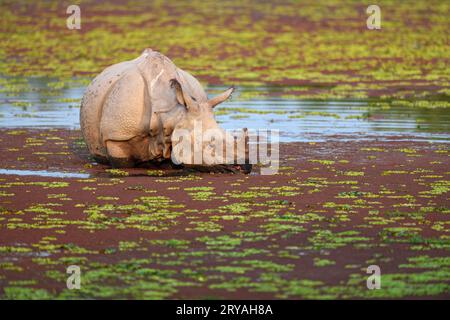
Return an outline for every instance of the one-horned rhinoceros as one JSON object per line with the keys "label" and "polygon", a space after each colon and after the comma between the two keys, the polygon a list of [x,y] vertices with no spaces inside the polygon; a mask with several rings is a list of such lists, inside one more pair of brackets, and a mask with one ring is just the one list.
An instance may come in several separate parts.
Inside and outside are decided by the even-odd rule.
{"label": "one-horned rhinoceros", "polygon": [[192,165],[207,167],[231,163],[246,173],[251,170],[244,148],[244,153],[236,151],[246,139],[246,134],[241,135],[235,142],[234,137],[220,128],[215,120],[213,110],[215,106],[229,98],[233,91],[233,87],[211,99],[210,100],[199,82],[189,73],[179,68],[166,56],[150,49],[145,49],[143,53],[136,59],[119,63],[107,68],[97,76],[87,88],[81,104],[80,117],[81,130],[90,152],[98,162],[109,163],[114,167],[129,167],[145,162],[171,159],[174,164]]}

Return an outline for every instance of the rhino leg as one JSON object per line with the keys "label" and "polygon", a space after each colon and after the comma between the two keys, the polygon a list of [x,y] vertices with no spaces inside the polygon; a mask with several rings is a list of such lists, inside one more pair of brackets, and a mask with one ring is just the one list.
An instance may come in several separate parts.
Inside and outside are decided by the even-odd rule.
{"label": "rhino leg", "polygon": [[109,160],[110,166],[113,168],[130,168],[135,167],[135,163],[132,159],[126,158],[112,158],[112,156]]}
{"label": "rhino leg", "polygon": [[93,158],[97,163],[102,164],[109,164],[109,161],[107,157],[100,156],[96,155],[93,155]]}
{"label": "rhino leg", "polygon": [[109,161],[113,167],[132,167],[136,165],[150,160],[148,148],[149,144],[149,137],[144,135],[145,136],[136,136],[129,140],[125,141],[118,141],[110,140],[106,141],[107,156]]}
{"label": "rhino leg", "polygon": [[110,140],[106,142],[107,156],[110,163],[111,167],[116,168],[120,168],[135,167],[135,160],[132,155],[132,149],[128,141],[112,141]]}

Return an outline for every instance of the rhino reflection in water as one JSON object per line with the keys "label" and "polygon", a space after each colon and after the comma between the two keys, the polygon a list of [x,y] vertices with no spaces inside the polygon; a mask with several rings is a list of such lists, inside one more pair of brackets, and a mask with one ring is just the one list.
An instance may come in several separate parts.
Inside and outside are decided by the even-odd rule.
{"label": "rhino reflection in water", "polygon": [[231,88],[209,100],[201,85],[192,75],[179,68],[166,56],[150,49],[145,49],[143,53],[136,59],[119,63],[107,68],[95,78],[87,88],[81,104],[80,117],[81,130],[90,152],[98,162],[108,162],[114,167],[130,167],[144,162],[171,159],[175,164],[196,165],[207,167],[232,163],[243,172],[251,171],[251,164],[245,164],[248,155],[244,152],[234,152],[246,139],[245,135],[241,135],[236,142],[230,134],[219,127],[214,117],[213,108],[220,103],[228,99],[233,92]]}

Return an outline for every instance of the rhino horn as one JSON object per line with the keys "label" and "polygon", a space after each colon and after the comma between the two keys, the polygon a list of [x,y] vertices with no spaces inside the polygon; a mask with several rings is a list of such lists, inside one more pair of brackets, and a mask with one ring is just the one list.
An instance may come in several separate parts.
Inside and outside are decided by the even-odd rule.
{"label": "rhino horn", "polygon": [[195,106],[194,101],[194,99],[182,89],[182,87],[180,83],[177,79],[171,79],[170,81],[171,87],[175,88],[177,101],[188,109],[193,107]]}
{"label": "rhino horn", "polygon": [[229,89],[218,95],[209,100],[208,103],[211,107],[212,108],[228,99],[230,97],[234,90],[234,87],[229,88]]}

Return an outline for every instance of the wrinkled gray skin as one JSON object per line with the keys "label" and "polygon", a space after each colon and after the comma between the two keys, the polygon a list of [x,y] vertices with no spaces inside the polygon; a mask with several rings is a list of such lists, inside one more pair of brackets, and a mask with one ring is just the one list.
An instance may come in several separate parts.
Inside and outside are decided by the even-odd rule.
{"label": "wrinkled gray skin", "polygon": [[[192,135],[193,121],[201,120],[203,129],[216,128],[221,130],[214,118],[213,109],[216,105],[226,100],[233,92],[231,88],[210,100],[199,82],[190,74],[175,66],[173,62],[161,53],[146,48],[143,53],[136,59],[119,63],[107,68],[95,78],[87,88],[81,104],[80,117],[81,130],[90,152],[98,162],[108,162],[114,167],[130,167],[143,162],[171,159],[173,133],[186,128]],[[202,146],[205,155],[202,165],[209,166],[221,164],[223,160],[208,156],[212,144],[204,142]],[[188,164],[193,164],[193,158],[184,156],[174,162]],[[238,159],[237,163],[244,163],[246,159]]]}

